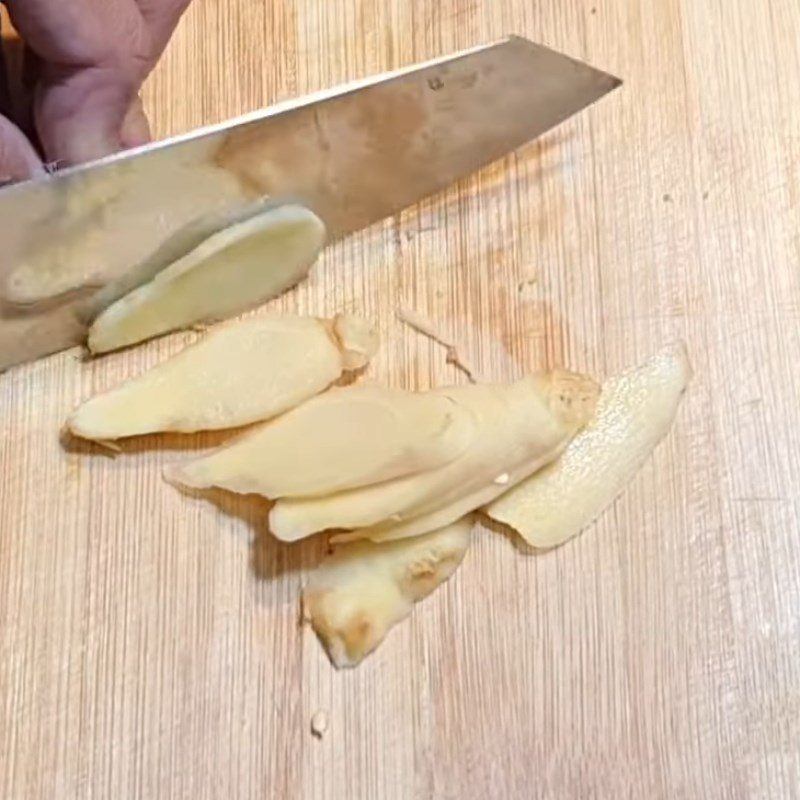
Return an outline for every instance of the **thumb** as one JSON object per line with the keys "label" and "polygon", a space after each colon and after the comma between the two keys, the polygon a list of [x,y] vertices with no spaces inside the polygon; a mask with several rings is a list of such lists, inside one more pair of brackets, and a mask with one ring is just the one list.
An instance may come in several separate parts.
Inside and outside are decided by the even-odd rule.
{"label": "thumb", "polygon": [[0,184],[28,179],[44,172],[43,166],[35,150],[19,129],[5,117],[0,116]]}

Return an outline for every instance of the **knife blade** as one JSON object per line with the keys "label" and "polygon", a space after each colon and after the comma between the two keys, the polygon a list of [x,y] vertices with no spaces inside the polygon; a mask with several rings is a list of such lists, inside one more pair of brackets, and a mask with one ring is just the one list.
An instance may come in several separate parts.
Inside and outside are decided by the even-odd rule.
{"label": "knife blade", "polygon": [[73,345],[84,337],[88,309],[97,312],[97,297],[109,299],[109,284],[120,285],[144,263],[154,270],[154,253],[176,253],[191,246],[198,234],[260,202],[287,199],[307,205],[323,219],[333,240],[400,211],[537,137],[621,84],[617,78],[518,36],[506,40],[277,105],[234,120],[0,190],[0,369]]}

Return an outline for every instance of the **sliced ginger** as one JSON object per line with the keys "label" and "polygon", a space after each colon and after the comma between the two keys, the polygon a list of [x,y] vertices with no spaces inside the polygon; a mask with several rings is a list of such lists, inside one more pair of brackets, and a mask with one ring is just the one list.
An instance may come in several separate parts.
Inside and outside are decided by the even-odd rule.
{"label": "sliced ginger", "polygon": [[276,416],[321,392],[338,379],[344,371],[362,367],[377,349],[377,336],[370,323],[360,318],[347,315],[329,321],[308,317],[266,315],[220,326],[174,357],[111,391],[92,398],[77,409],[68,420],[67,427],[73,434],[87,439],[108,440],[163,431],[188,432],[236,427]]}
{"label": "sliced ginger", "polygon": [[[327,529],[357,529],[351,537],[392,538],[391,528],[409,525],[398,536],[415,536],[449,524],[478,506],[486,504],[557,457],[577,431],[592,415],[599,387],[590,379],[571,373],[555,371],[535,375],[510,385],[473,385],[431,391],[425,395],[449,399],[460,412],[472,418],[475,431],[468,446],[458,458],[435,469],[321,497],[309,498],[288,497],[277,501],[270,513],[270,528],[278,539],[293,541]],[[379,445],[365,439],[359,443],[366,450]]]}
{"label": "sliced ginger", "polygon": [[198,246],[161,271],[149,282],[135,289],[115,302],[99,315],[89,330],[88,347],[94,353],[110,351],[201,322],[226,318],[273,298],[302,279],[318,256],[325,240],[325,224],[309,210],[294,204],[269,209],[212,235]]}
{"label": "sliced ginger", "polygon": [[339,668],[355,666],[381,643],[391,628],[410,614],[415,603],[427,596],[452,575],[462,561],[470,542],[471,520],[463,519],[444,528],[422,536],[388,543],[357,542],[341,546],[316,569],[303,592],[304,617],[308,620],[322,641],[333,663]]}
{"label": "sliced ginger", "polygon": [[195,488],[219,487],[239,493],[257,493],[269,498],[318,496],[386,481],[396,477],[425,472],[453,461],[470,445],[475,433],[473,418],[446,396],[410,393],[368,384],[333,390],[315,398],[252,432],[206,456],[168,470],[167,480]]}
{"label": "sliced ginger", "polygon": [[166,268],[197,248],[212,236],[276,207],[275,202],[263,196],[250,202],[216,208],[191,219],[172,233],[144,258],[135,263],[93,295],[82,309],[82,318],[89,323],[113,303],[151,280]]}
{"label": "sliced ginger", "polygon": [[685,347],[681,345],[664,349],[640,367],[612,378],[604,383],[594,419],[573,439],[559,459],[535,474],[486,507],[488,516],[515,529],[531,546],[549,548],[565,542],[591,523],[616,498],[671,427],[691,374]]}

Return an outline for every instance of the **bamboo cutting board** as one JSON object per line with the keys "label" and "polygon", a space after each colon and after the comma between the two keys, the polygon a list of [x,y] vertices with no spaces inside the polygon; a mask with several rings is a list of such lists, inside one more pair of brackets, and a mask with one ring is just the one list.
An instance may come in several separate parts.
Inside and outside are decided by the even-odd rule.
{"label": "bamboo cutting board", "polygon": [[[800,40],[800,8],[789,0],[196,0],[144,94],[157,134],[183,131],[285,98],[517,32],[625,77],[623,89],[537,143],[424,204],[329,249],[308,282],[273,306],[300,312],[360,311],[378,319],[385,343],[372,374],[399,386],[421,387],[461,380],[438,348],[399,325],[393,310],[402,301],[462,336],[483,373],[505,379],[542,365],[563,364],[602,376],[640,360],[667,341],[685,338],[697,372],[673,433],[614,507],[585,536],[553,552],[526,558],[499,534],[480,531],[462,569],[356,671],[335,673],[310,631],[298,628],[298,596],[303,577],[322,554],[319,541],[283,547],[264,535],[263,509],[247,499],[187,500],[160,480],[161,466],[185,455],[179,440],[151,438],[128,445],[118,458],[60,446],[57,429],[76,402],[158,362],[196,335],[181,334],[87,364],[73,350],[0,375],[0,798],[15,798],[364,798],[779,798],[800,796]],[[329,729],[321,740],[311,737],[310,718],[319,709],[329,714]]]}

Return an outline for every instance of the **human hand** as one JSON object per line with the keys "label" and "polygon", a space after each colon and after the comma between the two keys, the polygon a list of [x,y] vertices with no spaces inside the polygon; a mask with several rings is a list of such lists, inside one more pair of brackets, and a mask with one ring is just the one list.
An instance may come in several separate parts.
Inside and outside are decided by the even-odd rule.
{"label": "human hand", "polygon": [[[5,0],[12,22],[34,57],[33,119],[45,159],[61,166],[83,162],[150,141],[149,127],[138,96],[141,85],[158,60],[189,0]],[[39,155],[20,130],[7,119],[0,117],[0,179],[21,179],[40,173],[43,169]]]}

